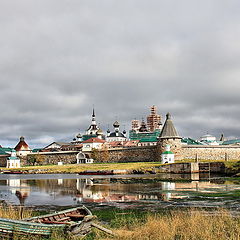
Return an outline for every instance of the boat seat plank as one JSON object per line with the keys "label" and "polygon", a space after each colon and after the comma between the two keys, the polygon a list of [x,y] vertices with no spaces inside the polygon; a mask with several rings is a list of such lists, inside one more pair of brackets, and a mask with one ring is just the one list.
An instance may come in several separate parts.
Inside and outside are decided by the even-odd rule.
{"label": "boat seat plank", "polygon": [[76,218],[81,218],[85,217],[85,215],[77,214],[67,214],[67,216],[71,218],[71,217]]}
{"label": "boat seat plank", "polygon": [[42,223],[49,224],[72,224],[68,222],[56,221],[49,221],[45,220],[43,221],[42,222]]}

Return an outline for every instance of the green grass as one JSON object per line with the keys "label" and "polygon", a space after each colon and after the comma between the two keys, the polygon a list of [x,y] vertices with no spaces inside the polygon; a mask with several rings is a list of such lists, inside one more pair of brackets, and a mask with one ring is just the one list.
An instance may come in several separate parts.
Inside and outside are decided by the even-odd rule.
{"label": "green grass", "polygon": [[[77,173],[88,170],[89,171],[99,171],[104,170],[108,171],[113,170],[126,170],[130,172],[133,170],[146,172],[153,170],[159,167],[168,164],[162,164],[159,162],[129,162],[127,163],[104,163],[82,164],[69,164],[60,166],[56,165],[33,166],[26,166],[18,169],[14,169],[14,170],[21,171],[41,173]],[[199,160],[199,162],[224,162],[224,163],[227,168],[227,172],[230,176],[235,174],[240,173],[240,161],[234,160],[229,161],[213,160],[209,161],[205,160]],[[194,162],[194,160],[185,159],[180,161],[176,161],[176,163],[187,162]],[[4,168],[0,169],[3,170],[8,170],[10,169]]]}
{"label": "green grass", "polygon": [[[57,165],[32,166],[23,167],[18,169],[14,169],[14,170],[25,171],[33,170],[34,171],[39,171],[39,170],[44,173],[76,173],[81,172],[87,170],[93,171],[108,170],[138,170],[152,168],[157,167],[162,165],[161,163],[157,162],[133,162],[129,163],[104,163],[84,164],[71,164],[59,166]],[[2,170],[8,170],[10,169],[5,168],[2,168]]]}

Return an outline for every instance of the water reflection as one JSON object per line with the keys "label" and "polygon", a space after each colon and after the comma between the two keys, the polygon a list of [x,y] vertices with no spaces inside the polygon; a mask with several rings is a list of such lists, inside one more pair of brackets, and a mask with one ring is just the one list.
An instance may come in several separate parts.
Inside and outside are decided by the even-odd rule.
{"label": "water reflection", "polygon": [[[202,198],[205,202],[209,199],[203,194],[209,193],[239,191],[240,189],[239,185],[217,183],[209,180],[199,181],[199,175],[194,174],[187,177],[195,181],[188,182],[166,181],[156,181],[159,179],[150,177],[146,180],[146,176],[135,178],[133,176],[127,177],[106,178],[106,176],[98,177],[92,177],[84,178],[72,175],[70,179],[63,175],[60,179],[59,175],[51,175],[51,179],[43,179],[43,176],[37,175],[33,176],[18,177],[6,176],[5,179],[0,180],[0,199],[14,204],[30,206],[31,205],[37,206],[46,205],[65,206],[76,205],[84,203],[101,204],[113,205],[117,203],[154,203],[158,204],[169,203],[192,201],[193,204],[196,197],[202,194]],[[219,202],[219,199],[216,198],[215,203]],[[215,202],[212,200],[211,205]]]}
{"label": "water reflection", "polygon": [[30,186],[28,185],[26,180],[14,179],[7,179],[7,186],[11,187],[10,188],[11,193],[16,194],[14,195],[18,198],[19,202],[20,205],[24,205],[25,201],[29,195],[31,190],[30,191]]}

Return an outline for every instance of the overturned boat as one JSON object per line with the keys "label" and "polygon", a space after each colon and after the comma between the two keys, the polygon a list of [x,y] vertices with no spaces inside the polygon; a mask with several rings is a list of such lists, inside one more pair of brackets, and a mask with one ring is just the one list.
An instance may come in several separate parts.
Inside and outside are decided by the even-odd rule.
{"label": "overturned boat", "polygon": [[70,233],[74,235],[80,236],[84,236],[91,231],[91,228],[93,224],[93,219],[95,219],[90,210],[84,206],[74,208],[63,211],[57,212],[50,214],[29,218],[21,220],[15,220],[0,218],[0,235],[12,235],[16,234],[21,235],[29,235],[27,234],[36,235],[49,236],[55,231],[62,231],[65,233]]}

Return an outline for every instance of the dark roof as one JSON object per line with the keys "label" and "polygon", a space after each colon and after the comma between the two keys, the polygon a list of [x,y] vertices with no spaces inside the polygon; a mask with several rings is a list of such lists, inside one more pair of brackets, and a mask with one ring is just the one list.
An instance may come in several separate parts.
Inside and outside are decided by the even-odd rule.
{"label": "dark roof", "polygon": [[166,121],[165,122],[162,130],[160,136],[160,138],[181,138],[178,134],[171,119],[171,117],[170,113],[167,113],[166,117]]}
{"label": "dark roof", "polygon": [[124,137],[124,138],[126,137],[122,134],[124,133],[119,132],[115,133],[117,132],[114,132],[110,133],[111,134],[107,137]]}
{"label": "dark roof", "polygon": [[98,130],[97,125],[93,124],[91,124],[87,130],[87,131],[92,130],[97,130],[97,128]]}
{"label": "dark roof", "polygon": [[139,128],[139,132],[148,132],[146,124],[142,118],[141,127]]}

